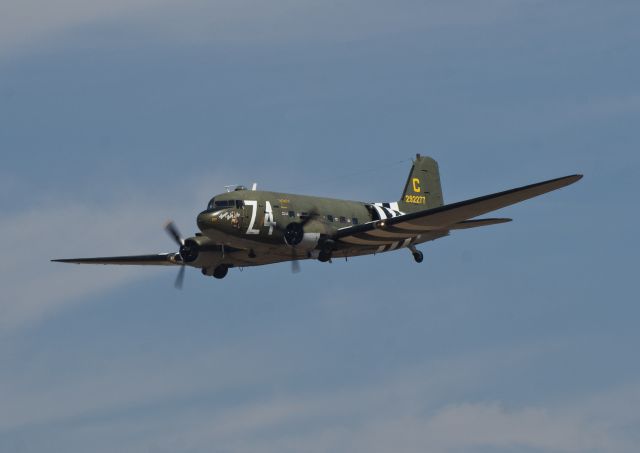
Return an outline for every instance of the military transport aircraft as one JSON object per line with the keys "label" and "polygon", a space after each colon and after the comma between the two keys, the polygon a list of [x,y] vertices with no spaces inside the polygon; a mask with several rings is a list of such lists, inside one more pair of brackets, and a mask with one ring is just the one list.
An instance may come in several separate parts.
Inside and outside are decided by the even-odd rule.
{"label": "military transport aircraft", "polygon": [[417,263],[423,262],[423,254],[415,246],[447,236],[452,231],[498,224],[511,221],[506,218],[476,218],[481,215],[558,189],[577,182],[583,175],[571,175],[451,204],[444,204],[438,166],[434,159],[417,154],[400,200],[395,202],[381,203],[360,202],[256,190],[255,183],[250,191],[242,185],[212,198],[206,209],[196,216],[199,232],[185,240],[172,221],[166,224],[165,229],[179,247],[178,252],[147,255],[52,260],[58,262],[85,264],[159,265],[182,266],[175,281],[175,287],[182,287],[185,265],[201,269],[202,274],[220,279],[226,276],[229,268],[239,268],[291,261],[294,273],[299,270],[298,259],[315,259],[325,263],[333,259],[373,254],[408,248]]}

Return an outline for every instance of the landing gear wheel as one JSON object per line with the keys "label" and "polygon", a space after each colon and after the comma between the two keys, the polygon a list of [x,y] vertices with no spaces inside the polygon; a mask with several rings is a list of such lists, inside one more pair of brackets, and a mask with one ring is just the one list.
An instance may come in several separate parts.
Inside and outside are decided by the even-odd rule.
{"label": "landing gear wheel", "polygon": [[323,241],[320,246],[320,252],[319,250],[318,260],[321,262],[329,262],[331,261],[333,250],[334,252],[335,242],[329,239]]}
{"label": "landing gear wheel", "polygon": [[318,261],[323,262],[327,262],[331,260],[331,254],[332,253],[323,251],[319,253],[318,257]]}
{"label": "landing gear wheel", "polygon": [[421,263],[423,260],[423,253],[420,251],[415,251],[414,253],[413,251],[413,256],[414,260],[418,263]]}
{"label": "landing gear wheel", "polygon": [[220,279],[224,278],[227,275],[229,267],[223,264],[218,266],[214,269],[213,275],[215,278]]}

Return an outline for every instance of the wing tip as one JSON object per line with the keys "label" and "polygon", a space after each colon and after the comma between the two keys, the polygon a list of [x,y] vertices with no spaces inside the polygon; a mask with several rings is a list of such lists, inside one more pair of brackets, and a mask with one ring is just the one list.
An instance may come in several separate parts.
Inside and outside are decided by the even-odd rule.
{"label": "wing tip", "polygon": [[532,184],[532,186],[544,185],[549,184],[553,184],[557,185],[556,189],[552,189],[554,190],[571,185],[581,180],[585,176],[582,174],[573,174],[569,175],[541,182],[541,183]]}
{"label": "wing tip", "polygon": [[471,219],[466,221],[471,222],[486,222],[492,224],[499,224],[511,222],[514,220],[511,218],[479,218],[477,219]]}

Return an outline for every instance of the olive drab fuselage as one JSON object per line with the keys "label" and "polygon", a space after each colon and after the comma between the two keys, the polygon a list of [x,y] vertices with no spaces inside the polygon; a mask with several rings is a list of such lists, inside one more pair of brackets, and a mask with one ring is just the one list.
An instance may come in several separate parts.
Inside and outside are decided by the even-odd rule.
{"label": "olive drab fuselage", "polygon": [[[340,229],[380,219],[380,215],[374,203],[352,201],[283,193],[241,189],[217,195],[213,198],[206,209],[197,216],[197,224],[203,235],[213,243],[223,244],[229,248],[247,250],[247,254],[237,253],[229,254],[230,265],[239,266],[246,266],[290,260],[293,254],[297,259],[317,258],[326,242]],[[332,242],[331,247],[331,257],[348,257],[382,252],[379,245],[368,245],[346,244]],[[288,244],[285,235],[286,227],[292,223],[298,223],[309,217],[304,227],[305,236],[311,236],[311,240],[296,245]],[[415,239],[412,244],[421,242],[445,235],[441,233]],[[240,259],[238,263],[230,261]]]}
{"label": "olive drab fuselage", "polygon": [[305,227],[305,232],[330,235],[340,228],[371,221],[371,214],[365,203],[263,191],[236,190],[218,195],[212,199],[207,209],[198,215],[197,222],[199,229],[206,235],[217,242],[239,247],[246,243],[272,245],[280,245],[284,244],[283,231],[290,222],[299,222],[312,215]]}

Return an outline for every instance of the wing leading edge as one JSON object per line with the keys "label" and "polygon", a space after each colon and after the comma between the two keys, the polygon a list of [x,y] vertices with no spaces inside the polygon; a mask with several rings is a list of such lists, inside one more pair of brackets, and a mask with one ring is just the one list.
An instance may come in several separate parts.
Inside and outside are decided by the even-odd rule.
{"label": "wing leading edge", "polygon": [[408,213],[381,221],[374,221],[340,229],[335,238],[343,242],[360,244],[368,240],[379,243],[397,241],[403,238],[415,237],[421,234],[430,232],[469,228],[506,222],[511,219],[485,219],[469,220],[481,215],[518,203],[570,185],[581,179],[583,175],[571,175],[525,186],[430,209]]}

